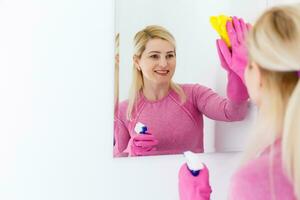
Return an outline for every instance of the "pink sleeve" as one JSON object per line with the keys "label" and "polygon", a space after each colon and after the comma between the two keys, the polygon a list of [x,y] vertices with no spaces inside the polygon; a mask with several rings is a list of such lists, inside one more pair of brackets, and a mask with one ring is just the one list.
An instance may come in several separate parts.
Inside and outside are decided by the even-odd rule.
{"label": "pink sleeve", "polygon": [[114,147],[113,152],[114,150],[114,156],[117,157],[122,157],[127,156],[127,152],[126,154],[124,151],[127,147],[128,143],[130,139],[130,136],[128,131],[124,124],[119,119],[115,119],[114,122]]}
{"label": "pink sleeve", "polygon": [[123,151],[127,148],[129,140],[130,140],[130,135],[127,128],[125,123],[126,121],[126,116],[127,102],[123,102],[119,104],[118,110],[114,117],[114,149],[113,149],[115,158],[116,157],[120,157],[129,156]]}
{"label": "pink sleeve", "polygon": [[244,101],[240,103],[235,103],[226,98],[220,96],[209,88],[202,86],[198,84],[193,85],[192,94],[194,104],[198,107],[199,111],[209,118],[214,120],[225,121],[236,121],[243,120],[245,117],[247,113],[248,107],[248,102]]}

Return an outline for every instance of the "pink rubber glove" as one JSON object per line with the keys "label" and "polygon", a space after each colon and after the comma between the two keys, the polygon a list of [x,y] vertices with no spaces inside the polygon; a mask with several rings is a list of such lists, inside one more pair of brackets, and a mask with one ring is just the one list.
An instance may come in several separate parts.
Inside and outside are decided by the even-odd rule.
{"label": "pink rubber glove", "polygon": [[140,156],[151,155],[156,149],[156,147],[155,147],[158,143],[158,142],[152,134],[148,133],[144,134],[135,134],[130,140],[128,146],[129,156]]}
{"label": "pink rubber glove", "polygon": [[208,200],[210,199],[210,195],[212,191],[211,188],[209,184],[209,173],[208,169],[204,164],[204,167],[200,172],[198,176],[193,176],[189,170],[186,164],[182,165],[179,171],[179,190],[180,200]]}
{"label": "pink rubber glove", "polygon": [[218,43],[218,47],[225,61],[231,70],[240,77],[240,78],[245,84],[244,75],[245,69],[248,64],[248,54],[246,46],[246,35],[251,26],[250,24],[245,24],[244,20],[242,19],[238,19],[237,17],[233,17],[232,23],[231,21],[227,21],[226,27],[230,41],[231,45],[231,49],[229,49],[225,42],[220,42]]}
{"label": "pink rubber glove", "polygon": [[227,72],[227,77],[228,81],[227,86],[227,94],[228,98],[234,102],[239,103],[244,101],[248,99],[249,97],[246,86],[245,85],[242,81],[237,74],[236,74],[230,69],[221,52],[220,47],[226,45],[226,44],[222,39],[218,39],[216,42],[217,49],[221,65]]}

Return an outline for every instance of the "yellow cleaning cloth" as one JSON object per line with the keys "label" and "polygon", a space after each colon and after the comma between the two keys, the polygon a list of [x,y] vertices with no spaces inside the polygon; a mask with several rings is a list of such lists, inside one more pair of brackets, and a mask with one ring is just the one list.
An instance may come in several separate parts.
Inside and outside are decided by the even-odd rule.
{"label": "yellow cleaning cloth", "polygon": [[232,46],[231,45],[230,42],[226,28],[226,22],[229,21],[227,20],[232,21],[232,18],[224,15],[220,15],[218,16],[211,16],[210,18],[210,22],[212,26],[217,32],[223,40],[224,40],[228,47]]}

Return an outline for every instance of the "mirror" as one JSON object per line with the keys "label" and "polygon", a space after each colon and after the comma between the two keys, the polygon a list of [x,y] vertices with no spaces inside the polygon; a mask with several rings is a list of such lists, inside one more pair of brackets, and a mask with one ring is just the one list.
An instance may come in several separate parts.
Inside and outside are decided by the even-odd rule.
{"label": "mirror", "polygon": [[[115,41],[116,46],[115,57],[115,106],[114,129],[114,156],[117,157],[179,154],[189,150],[200,153],[238,151],[242,151],[255,114],[255,109],[249,101],[246,106],[248,110],[247,114],[234,119],[226,119],[227,115],[223,109],[224,105],[220,99],[226,98],[227,72],[221,67],[215,43],[219,36],[211,26],[209,21],[210,17],[222,14],[239,16],[252,23],[254,19],[267,5],[267,1],[255,0],[236,1],[230,0],[221,1],[215,0],[200,1],[196,0],[116,0]],[[134,46],[134,36],[140,45],[144,35],[156,29],[165,33],[166,39],[157,38],[147,41],[141,55],[137,55],[138,50]],[[141,79],[138,87],[129,95],[131,84],[134,76],[136,80]],[[236,111],[232,110],[233,115],[237,115]],[[172,42],[172,37],[176,42]]]}

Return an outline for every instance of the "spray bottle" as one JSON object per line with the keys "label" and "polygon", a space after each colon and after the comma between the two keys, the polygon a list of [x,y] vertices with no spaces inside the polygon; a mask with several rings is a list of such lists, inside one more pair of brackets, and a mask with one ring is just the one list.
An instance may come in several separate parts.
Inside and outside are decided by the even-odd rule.
{"label": "spray bottle", "polygon": [[186,159],[187,165],[189,170],[193,176],[198,176],[200,172],[204,167],[204,166],[200,160],[199,156],[196,154],[190,151],[186,151],[185,153],[184,151],[184,155]]}
{"label": "spray bottle", "polygon": [[140,122],[138,122],[135,127],[134,129],[136,133],[141,134],[146,134],[147,128],[147,126]]}

